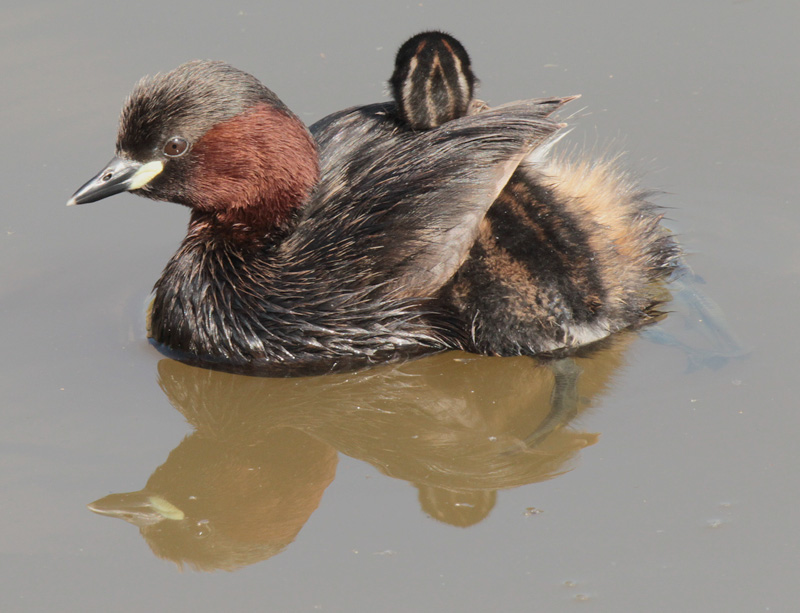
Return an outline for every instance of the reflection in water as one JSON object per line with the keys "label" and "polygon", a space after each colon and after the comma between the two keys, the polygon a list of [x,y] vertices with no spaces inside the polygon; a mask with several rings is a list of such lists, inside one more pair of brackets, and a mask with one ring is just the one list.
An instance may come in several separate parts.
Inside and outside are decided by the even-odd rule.
{"label": "reflection in water", "polygon": [[187,437],[170,454],[166,462],[153,473],[142,491],[110,495],[91,504],[89,508],[96,512],[124,519],[138,526],[142,535],[158,556],[203,570],[225,569],[232,570],[273,556],[291,543],[317,506],[326,487],[333,480],[337,459],[336,450],[295,429],[281,428],[249,433],[246,424],[240,423],[234,431],[220,432],[221,437],[208,436],[198,431]]}
{"label": "reflection in water", "polygon": [[543,364],[530,358],[488,358],[453,352],[401,364],[388,365],[357,373],[282,379],[251,377],[202,369],[163,359],[159,364],[159,383],[173,405],[184,415],[194,429],[154,472],[141,492],[110,495],[89,505],[91,510],[136,524],[156,555],[203,570],[234,569],[271,557],[291,543],[317,506],[334,475],[338,451],[371,464],[387,475],[411,482],[417,487],[422,508],[433,518],[457,526],[468,526],[485,519],[495,504],[497,491],[548,479],[567,471],[578,450],[596,442],[598,436],[566,428],[568,422],[585,410],[606,387],[631,336],[622,333],[587,355]]}

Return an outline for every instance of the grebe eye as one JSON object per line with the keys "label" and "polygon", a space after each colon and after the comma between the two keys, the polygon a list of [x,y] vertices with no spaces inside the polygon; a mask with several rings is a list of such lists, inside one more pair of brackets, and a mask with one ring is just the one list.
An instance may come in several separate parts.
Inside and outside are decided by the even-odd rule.
{"label": "grebe eye", "polygon": [[168,140],[163,149],[164,154],[170,157],[178,157],[184,154],[189,149],[189,144],[187,140],[181,137],[173,137]]}

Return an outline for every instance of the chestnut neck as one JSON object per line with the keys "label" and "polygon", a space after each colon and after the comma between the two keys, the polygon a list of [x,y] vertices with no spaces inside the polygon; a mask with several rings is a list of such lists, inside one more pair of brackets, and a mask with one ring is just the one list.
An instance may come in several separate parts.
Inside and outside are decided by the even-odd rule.
{"label": "chestnut neck", "polygon": [[287,230],[296,212],[307,200],[319,177],[318,153],[314,140],[300,120],[288,111],[265,103],[260,103],[242,113],[209,129],[192,149],[193,162],[190,174],[188,203],[194,210],[192,221],[208,222],[236,233],[270,235]]}

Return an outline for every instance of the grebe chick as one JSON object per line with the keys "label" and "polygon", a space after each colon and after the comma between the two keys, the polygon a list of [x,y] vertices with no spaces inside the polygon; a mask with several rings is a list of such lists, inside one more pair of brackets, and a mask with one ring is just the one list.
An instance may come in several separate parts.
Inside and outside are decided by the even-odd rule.
{"label": "grebe chick", "polygon": [[423,130],[434,128],[445,122],[473,113],[473,109],[481,109],[486,105],[473,99],[476,80],[472,72],[470,58],[462,44],[452,36],[438,31],[427,31],[414,36],[404,43],[397,52],[394,72],[389,82],[391,90],[398,108],[398,114],[412,129]]}
{"label": "grebe chick", "polygon": [[[183,361],[220,369],[281,376],[348,368],[462,346],[467,333],[437,297],[469,253],[480,230],[480,221],[522,159],[563,127],[547,118],[536,100],[448,122],[448,131],[397,131],[381,107],[348,110],[319,121],[313,136],[292,112],[254,77],[221,62],[196,61],[139,82],[122,110],[115,157],[100,173],[77,191],[68,204],[88,203],[124,191],[185,205],[191,209],[188,233],[155,285],[149,324],[149,337]],[[565,102],[548,100],[548,110]]]}
{"label": "grebe chick", "polygon": [[[671,235],[660,225],[661,215],[647,199],[649,194],[638,187],[610,161],[569,161],[549,155],[549,146],[539,148],[517,169],[482,221],[479,235],[470,255],[440,294],[442,301],[460,315],[463,325],[471,330],[467,350],[496,355],[535,354],[573,348],[599,340],[620,329],[652,321],[657,306],[666,294],[660,284],[677,266],[679,250]],[[487,107],[471,98],[475,79],[465,48],[452,36],[438,32],[425,32],[408,40],[398,50],[391,86],[395,96],[396,116],[416,130],[436,128],[439,122],[408,119],[436,117],[452,120]]]}

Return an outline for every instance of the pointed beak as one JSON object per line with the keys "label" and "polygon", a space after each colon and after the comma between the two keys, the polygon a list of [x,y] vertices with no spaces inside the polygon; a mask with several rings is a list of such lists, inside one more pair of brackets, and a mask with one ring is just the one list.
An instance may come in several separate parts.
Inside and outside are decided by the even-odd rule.
{"label": "pointed beak", "polygon": [[91,503],[87,507],[92,511],[98,514],[122,519],[139,527],[151,525],[167,520],[182,520],[185,516],[183,512],[162,497],[143,491],[118,494],[112,494]]}
{"label": "pointed beak", "polygon": [[163,170],[163,162],[159,161],[150,162],[145,164],[136,161],[114,157],[98,174],[80,188],[67,203],[68,206],[93,202],[121,192],[139,189],[145,185]]}

